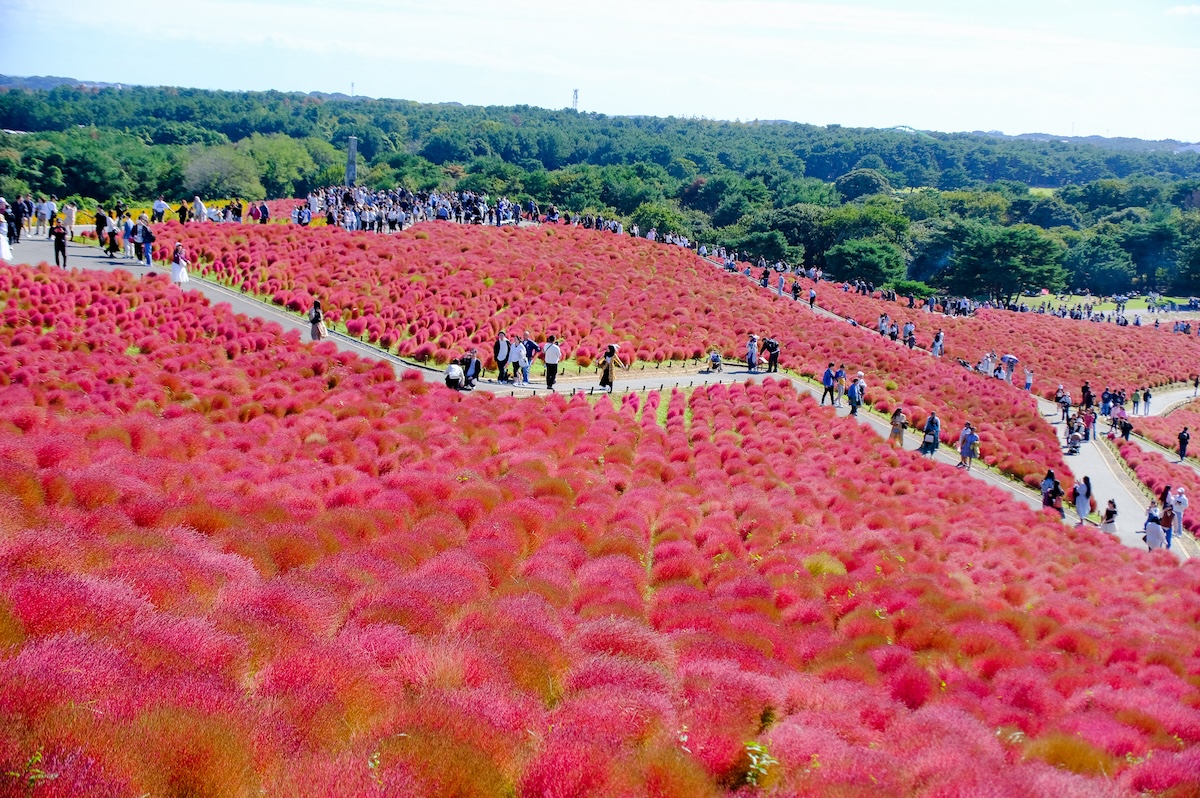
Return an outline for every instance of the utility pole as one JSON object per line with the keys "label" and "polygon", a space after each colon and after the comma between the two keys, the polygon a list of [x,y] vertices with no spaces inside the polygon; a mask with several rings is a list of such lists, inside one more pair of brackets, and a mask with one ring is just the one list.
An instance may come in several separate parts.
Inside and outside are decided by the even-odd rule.
{"label": "utility pole", "polygon": [[578,97],[579,93],[578,89],[574,89],[573,94],[573,98],[572,107],[574,111],[578,111]]}
{"label": "utility pole", "polygon": [[357,139],[357,137],[350,135],[348,145],[348,155],[345,176],[346,185],[352,187],[356,184]]}
{"label": "utility pole", "polygon": [[351,84],[351,95],[352,99],[355,95],[355,85],[353,81]]}

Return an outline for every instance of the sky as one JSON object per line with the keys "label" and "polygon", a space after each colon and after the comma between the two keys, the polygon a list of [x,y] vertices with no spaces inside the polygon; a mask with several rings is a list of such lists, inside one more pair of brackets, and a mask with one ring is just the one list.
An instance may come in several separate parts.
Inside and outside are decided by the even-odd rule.
{"label": "sky", "polygon": [[568,0],[197,0],[97,7],[94,0],[0,0],[0,74],[59,75],[84,80],[236,90],[336,91],[430,102],[568,108],[578,88],[580,110],[616,115],[667,115],[724,119],[775,119],[859,127],[907,126],[943,132],[986,130],[1200,141],[1200,2],[1160,0],[852,0],[818,3],[783,0],[725,0],[572,2]]}

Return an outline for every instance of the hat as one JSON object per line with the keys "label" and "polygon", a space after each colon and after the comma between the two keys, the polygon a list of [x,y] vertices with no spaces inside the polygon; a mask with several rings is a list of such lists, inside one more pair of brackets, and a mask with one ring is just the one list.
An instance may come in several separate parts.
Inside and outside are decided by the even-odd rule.
{"label": "hat", "polygon": [[1182,494],[1185,493],[1185,487],[1181,486],[1177,488],[1176,493]]}
{"label": "hat", "polygon": [[864,372],[862,371],[858,371],[857,373],[857,377],[861,378],[864,377]]}

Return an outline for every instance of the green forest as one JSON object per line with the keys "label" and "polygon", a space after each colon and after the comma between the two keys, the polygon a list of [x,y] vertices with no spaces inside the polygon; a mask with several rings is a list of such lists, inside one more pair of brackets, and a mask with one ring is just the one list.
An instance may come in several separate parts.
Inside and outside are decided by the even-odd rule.
{"label": "green forest", "polygon": [[1032,289],[1087,289],[1098,294],[1144,291],[1200,294],[1200,153],[1107,148],[1090,144],[773,122],[613,116],[529,107],[478,107],[267,92],[222,92],[169,88],[86,89],[62,87],[47,91],[0,91],[0,127],[22,133],[0,133],[0,196],[30,192],[80,197],[86,206],[117,198],[135,202],[157,197],[287,197],[341,181],[348,137],[359,138],[359,182],[379,188],[470,190],[598,214],[767,257],[823,267],[829,275],[922,291],[930,287],[999,298]]}

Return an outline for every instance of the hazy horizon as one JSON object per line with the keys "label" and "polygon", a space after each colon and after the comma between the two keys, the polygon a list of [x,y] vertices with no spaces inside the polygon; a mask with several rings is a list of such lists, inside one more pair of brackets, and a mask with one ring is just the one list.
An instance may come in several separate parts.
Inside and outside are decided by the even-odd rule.
{"label": "hazy horizon", "polygon": [[537,0],[505,5],[468,0],[449,6],[364,0],[349,8],[332,8],[307,0],[206,0],[113,17],[117,27],[97,26],[92,5],[75,0],[52,4],[7,0],[6,24],[0,31],[0,72],[13,75],[55,75],[87,81],[241,91],[270,90],[351,94],[412,100],[470,105],[529,105],[558,109],[571,106],[572,89],[580,89],[579,110],[618,116],[673,116],[748,121],[757,119],[869,128],[904,126],[944,132],[1002,131],[1007,135],[1093,136],[1200,141],[1200,106],[1190,100],[1200,82],[1200,6],[1150,0],[1132,8],[1118,0],[1018,0],[1000,7],[965,8],[949,0],[917,0],[896,11],[881,0],[857,0],[839,5],[768,0],[737,3],[707,0],[685,4],[615,0],[603,8],[583,9]]}

